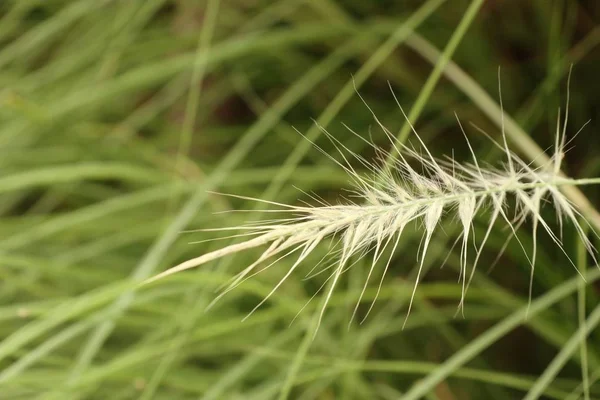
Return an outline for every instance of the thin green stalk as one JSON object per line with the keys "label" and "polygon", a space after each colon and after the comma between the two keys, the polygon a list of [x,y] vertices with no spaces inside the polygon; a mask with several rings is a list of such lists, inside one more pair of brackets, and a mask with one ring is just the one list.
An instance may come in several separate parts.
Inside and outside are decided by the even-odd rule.
{"label": "thin green stalk", "polygon": [[59,14],[38,25],[34,28],[19,37],[19,39],[11,43],[0,51],[0,69],[12,60],[19,59],[23,54],[30,53],[40,46],[53,38],[68,26],[83,16],[94,10],[102,7],[115,0],[102,0],[91,2],[83,0],[70,4],[61,10]]}
{"label": "thin green stalk", "polygon": [[[512,140],[519,150],[537,165],[544,165],[550,160],[544,152],[510,116],[504,115],[499,105],[467,74],[456,64],[449,61],[443,71],[447,78],[451,81],[464,93],[499,127],[503,127],[508,138]],[[600,214],[579,189],[575,187],[564,186],[562,191],[578,208],[591,224],[600,232]],[[438,50],[425,39],[416,34],[407,40],[407,44],[431,63],[437,65],[441,60],[443,56]]]}
{"label": "thin green stalk", "polygon": [[[526,317],[530,319],[572,293],[578,289],[581,277],[578,275],[561,284],[535,300],[517,310],[509,316],[478,336],[466,346],[454,354],[434,371],[412,386],[401,400],[417,400],[430,391],[451,374],[508,333],[523,323]],[[600,270],[594,267],[587,270],[588,285],[600,279]]]}
{"label": "thin green stalk", "polygon": [[[0,249],[6,251],[19,249],[47,238],[55,234],[93,221],[97,221],[109,215],[131,210],[167,198],[172,189],[175,185],[180,186],[175,183],[154,186],[148,189],[140,190],[113,198],[78,209],[65,214],[61,214],[46,221],[41,222],[34,227],[22,230],[5,239],[0,241]],[[190,188],[185,188],[186,193]]]}
{"label": "thin green stalk", "polygon": [[[207,4],[205,22],[200,37],[191,79],[191,86],[186,107],[181,146],[187,146],[194,124],[200,93],[200,81],[205,73],[206,65],[203,61],[209,51],[209,45],[217,20],[220,0],[209,0]],[[180,212],[168,226],[163,235],[150,250],[143,262],[139,264],[132,275],[132,281],[138,282],[151,274],[183,228],[187,225],[197,212],[204,199],[205,194],[196,192]],[[73,368],[67,381],[67,386],[71,386],[77,382],[90,365],[116,326],[116,316],[122,314],[132,302],[135,296],[134,292],[124,292],[110,308],[114,311],[113,316],[101,322],[94,330],[76,358]],[[180,147],[180,151],[184,151],[185,147]],[[179,192],[174,189],[173,194]]]}
{"label": "thin green stalk", "polygon": [[[206,16],[199,36],[192,73],[190,78],[188,95],[184,112],[184,119],[178,145],[177,156],[175,162],[175,170],[178,171],[185,165],[191,144],[194,128],[196,123],[197,115],[204,78],[207,68],[204,58],[209,54],[212,40],[216,26],[217,15],[217,11],[219,7],[220,0],[208,0],[205,11]],[[177,203],[177,195],[176,193],[170,198],[170,203],[167,208],[167,215],[169,215],[171,207]]]}
{"label": "thin green stalk", "polygon": [[472,0],[459,24],[452,35],[440,57],[437,59],[433,69],[418,96],[408,115],[408,119],[396,137],[396,144],[391,151],[385,162],[384,170],[389,170],[398,156],[396,149],[400,145],[405,143],[411,131],[411,125],[416,124],[424,108],[435,88],[441,76],[467,31],[475,19],[479,10],[483,4],[485,0]]}
{"label": "thin green stalk", "polygon": [[[312,356],[306,358],[306,364],[313,368],[317,366],[330,369],[332,375],[346,371],[375,372],[393,373],[403,375],[427,375],[439,369],[439,364],[418,361],[404,360],[391,361],[387,360],[367,360],[367,361],[320,356]],[[535,382],[531,377],[514,374],[488,370],[479,368],[462,367],[452,372],[451,377],[456,378],[476,381],[492,385],[524,391],[528,390]],[[277,350],[261,348],[253,350],[257,353],[275,359],[279,359],[289,361],[295,354]],[[553,398],[563,399],[567,392],[551,386],[546,388],[544,394]],[[574,386],[574,381],[570,381]]]}
{"label": "thin green stalk", "polygon": [[[84,107],[91,107],[133,91],[151,87],[170,79],[176,75],[189,70],[196,62],[196,54],[184,54],[179,56],[147,64],[129,71],[109,81],[78,88],[45,109],[45,118],[55,121]],[[211,70],[215,65],[250,53],[252,54],[266,51],[270,52],[279,47],[296,43],[309,43],[332,37],[339,38],[352,33],[360,33],[360,29],[356,27],[324,26],[307,25],[299,28],[291,29],[280,32],[261,35],[253,34],[223,42],[207,54],[203,54],[202,63],[208,64],[207,70]],[[0,147],[22,147],[32,142],[31,131],[35,129],[39,121],[33,121],[18,119],[3,127],[0,137]]]}
{"label": "thin green stalk", "polygon": [[34,187],[43,186],[47,186],[86,180],[91,179],[117,179],[121,181],[127,181],[149,183],[161,183],[166,182],[168,176],[159,174],[153,169],[137,166],[133,164],[117,163],[78,163],[69,165],[49,166],[33,170],[6,175],[0,179],[0,194],[20,190],[28,190]]}
{"label": "thin green stalk", "polygon": [[41,318],[30,322],[7,337],[0,344],[0,361],[15,353],[25,345],[55,327],[78,316],[83,315],[95,309],[108,303],[119,294],[134,287],[131,282],[116,282],[99,289],[88,293],[84,296],[71,301],[62,303],[60,306],[54,308]]}
{"label": "thin green stalk", "polygon": [[[598,305],[580,327],[565,344],[557,355],[548,366],[532,387],[524,398],[524,400],[537,400],[544,392],[567,362],[586,339],[587,335],[600,323],[600,305]],[[589,387],[586,395],[589,397]],[[584,393],[587,386],[584,385]],[[579,282],[578,289],[580,284]]]}
{"label": "thin green stalk", "polygon": [[[567,397],[563,397],[564,400],[580,400],[581,398],[581,393],[585,393],[585,389],[586,390],[583,386],[583,382],[581,382],[578,387],[573,390]],[[600,369],[596,369],[593,374],[589,377],[589,385],[593,385],[600,380]],[[589,391],[589,386],[588,389]]]}
{"label": "thin green stalk", "polygon": [[300,142],[285,160],[273,182],[266,190],[260,198],[269,200],[273,198],[293,173],[307,152],[312,148],[313,144],[322,134],[322,129],[328,126],[358,90],[389,57],[398,46],[410,35],[447,0],[430,0],[425,3],[406,20],[393,31],[390,36],[371,56],[361,67],[352,79],[348,81],[335,97],[321,113],[314,124],[305,134],[307,139]]}
{"label": "thin green stalk", "polygon": [[[286,377],[282,385],[279,393],[278,400],[287,400],[296,382],[297,377],[306,356],[307,355],[313,341],[321,319],[321,307],[318,307],[307,325],[304,336],[286,373]],[[322,296],[321,302],[324,306],[327,300],[326,296]]]}
{"label": "thin green stalk", "polygon": [[[584,333],[587,322],[586,321],[586,291],[585,274],[588,254],[582,241],[577,239],[577,267],[584,274],[579,284],[577,296],[578,320],[581,332],[582,332],[580,344],[581,372],[582,376],[583,396],[584,400],[590,400],[590,392],[589,365],[588,360],[587,337]],[[588,224],[581,224],[585,234],[587,234],[589,230]]]}

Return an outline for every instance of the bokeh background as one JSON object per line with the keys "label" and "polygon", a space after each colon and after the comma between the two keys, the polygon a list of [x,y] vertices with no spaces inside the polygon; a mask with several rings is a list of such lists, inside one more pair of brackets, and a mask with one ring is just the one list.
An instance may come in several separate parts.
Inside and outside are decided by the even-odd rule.
{"label": "bokeh background", "polygon": [[[453,247],[457,222],[449,219],[434,237],[411,314],[403,330],[423,230],[411,226],[399,246],[371,314],[360,324],[373,300],[382,271],[378,269],[352,323],[348,324],[368,270],[368,259],[358,261],[342,278],[316,335],[314,319],[322,293],[309,302],[327,275],[305,276],[328,250],[325,245],[260,308],[244,319],[292,265],[286,259],[238,287],[206,312],[219,287],[256,258],[260,251],[241,253],[136,290],[134,285],[179,262],[230,243],[225,232],[201,232],[196,230],[235,226],[271,217],[260,203],[214,194],[222,192],[291,204],[312,203],[311,193],[334,203],[351,188],[348,175],[310,142],[335,159],[343,160],[319,126],[363,158],[375,161],[376,153],[361,137],[390,150],[390,141],[377,126],[366,102],[384,125],[408,143],[416,143],[392,95],[392,90],[434,156],[469,160],[468,148],[456,120],[458,115],[481,162],[497,166],[503,155],[481,131],[500,141],[499,73],[511,147],[528,162],[536,150],[522,143],[525,136],[545,150],[553,144],[559,110],[564,117],[570,65],[569,133],[573,134],[590,121],[573,141],[564,164],[571,177],[600,176],[600,2],[567,0],[435,0],[419,1],[295,0],[1,0],[0,15],[0,399],[381,399],[422,398],[443,400],[536,398],[559,399],[600,398],[600,335],[596,329],[587,339],[577,333],[600,298],[595,274],[585,283],[551,239],[540,233],[532,303],[540,306],[526,319],[520,313],[527,308],[530,268],[522,249],[514,240],[501,252],[509,231],[499,226],[492,233],[467,298],[464,316],[456,313],[461,288],[457,282],[460,250]],[[590,265],[571,226],[564,226],[564,250],[584,272]],[[518,234],[528,252],[534,239],[526,225]],[[477,237],[484,235],[488,215],[483,213],[474,226]],[[594,206],[599,207],[597,187],[583,188]],[[358,171],[365,166],[351,158]],[[255,213],[223,212],[244,209]]]}

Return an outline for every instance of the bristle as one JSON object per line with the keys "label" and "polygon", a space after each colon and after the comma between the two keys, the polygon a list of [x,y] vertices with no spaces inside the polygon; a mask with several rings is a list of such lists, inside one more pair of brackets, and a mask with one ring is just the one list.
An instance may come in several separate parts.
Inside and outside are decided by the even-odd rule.
{"label": "bristle", "polygon": [[[503,131],[501,144],[495,143],[506,154],[507,162],[503,169],[482,168],[471,145],[467,140],[473,164],[460,164],[451,158],[443,160],[435,158],[410,124],[421,146],[420,151],[393,141],[391,134],[373,114],[378,124],[385,132],[398,154],[390,168],[367,163],[363,158],[359,160],[370,173],[361,175],[353,168],[344,152],[354,156],[343,144],[325,132],[341,155],[343,162],[336,162],[348,173],[355,185],[354,192],[360,202],[346,201],[336,205],[320,203],[317,207],[288,205],[272,202],[267,203],[280,208],[288,215],[280,220],[229,228],[233,230],[245,229],[244,235],[258,235],[248,240],[189,260],[166,271],[149,280],[153,281],[231,254],[261,246],[269,246],[257,260],[237,275],[217,299],[251,277],[271,267],[279,260],[300,252],[291,267],[273,289],[257,306],[264,304],[318,246],[324,239],[338,237],[337,263],[329,266],[333,271],[327,280],[329,284],[324,303],[326,307],[340,278],[354,263],[348,261],[354,256],[364,256],[371,249],[375,252],[359,299],[359,303],[383,254],[393,241],[390,255],[385,263],[375,298],[379,295],[381,286],[405,227],[412,222],[421,222],[424,229],[422,243],[417,260],[419,267],[408,307],[409,313],[416,292],[431,239],[445,214],[453,214],[461,229],[460,265],[459,280],[463,283],[459,308],[464,307],[465,297],[484,248],[494,226],[502,221],[512,230],[509,239],[515,237],[523,248],[516,232],[528,217],[532,222],[533,245],[530,254],[525,253],[531,264],[531,280],[535,269],[538,230],[545,232],[564,253],[560,232],[565,220],[573,225],[589,253],[596,261],[595,250],[579,221],[580,213],[559,189],[563,186],[584,184],[561,174],[561,164],[564,158],[566,121],[558,122],[554,152],[548,165],[540,168],[534,168],[510,151]],[[476,248],[471,270],[468,275],[468,242],[472,234],[473,221],[482,209],[492,209],[485,234]],[[552,203],[557,214],[559,228],[556,233],[542,216],[541,207],[547,201]],[[506,199],[510,196],[514,197],[516,206],[514,220],[508,217],[508,203]],[[353,310],[351,321],[356,317],[358,305]],[[312,269],[309,276],[319,275],[323,270],[314,274]],[[378,150],[377,154],[388,154],[383,150]],[[457,117],[460,130],[466,135]],[[420,168],[412,167],[413,162],[419,164]],[[320,313],[321,319],[325,311],[325,306]],[[235,196],[247,200],[246,196]],[[372,303],[366,314],[372,310]]]}

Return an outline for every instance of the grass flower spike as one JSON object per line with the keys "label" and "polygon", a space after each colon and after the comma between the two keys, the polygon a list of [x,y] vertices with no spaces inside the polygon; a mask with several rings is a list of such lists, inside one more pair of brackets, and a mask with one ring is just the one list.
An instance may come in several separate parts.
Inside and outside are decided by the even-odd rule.
{"label": "grass flower spike", "polygon": [[[379,160],[386,160],[384,169],[353,153],[323,129],[342,156],[342,162],[337,162],[348,174],[354,185],[353,197],[361,200],[353,202],[346,199],[338,204],[327,204],[320,200],[318,206],[297,206],[268,202],[278,212],[289,213],[289,218],[221,229],[235,231],[243,230],[252,238],[186,261],[153,277],[150,282],[238,252],[262,246],[267,248],[256,260],[235,276],[215,301],[246,280],[271,267],[285,257],[295,257],[294,263],[270,292],[255,308],[261,306],[296,271],[319,244],[332,237],[337,238],[338,245],[329,251],[328,264],[319,271],[329,271],[330,275],[319,291],[327,284],[325,305],[321,311],[321,318],[341,275],[353,265],[350,260],[354,256],[365,257],[370,253],[371,260],[367,278],[353,315],[353,319],[375,268],[382,267],[383,271],[376,298],[404,230],[411,222],[422,226],[423,236],[418,254],[419,269],[408,309],[409,314],[431,240],[442,219],[450,215],[460,227],[459,235],[461,267],[459,279],[462,286],[461,306],[479,260],[494,225],[500,222],[507,224],[513,238],[518,239],[516,232],[526,220],[530,220],[533,232],[533,248],[527,251],[533,277],[536,258],[536,236],[539,229],[546,232],[564,253],[560,231],[565,220],[574,226],[587,250],[595,260],[595,250],[579,221],[580,214],[576,208],[561,192],[561,186],[599,183],[597,179],[571,179],[561,174],[561,166],[568,143],[566,136],[568,113],[561,124],[559,116],[553,153],[547,165],[535,168],[510,151],[503,131],[501,144],[495,143],[505,153],[505,162],[498,168],[485,167],[480,164],[468,140],[472,163],[458,163],[453,158],[437,159],[429,151],[413,128],[419,147],[396,143],[391,133],[374,117],[376,122],[393,144],[393,153],[376,148]],[[485,234],[475,246],[475,253],[470,264],[468,259],[474,219],[485,209],[489,217]],[[559,226],[556,232],[541,214],[542,205],[550,201],[556,212]],[[347,159],[349,153],[370,171],[366,174],[358,173]],[[321,149],[328,158],[334,158]]]}

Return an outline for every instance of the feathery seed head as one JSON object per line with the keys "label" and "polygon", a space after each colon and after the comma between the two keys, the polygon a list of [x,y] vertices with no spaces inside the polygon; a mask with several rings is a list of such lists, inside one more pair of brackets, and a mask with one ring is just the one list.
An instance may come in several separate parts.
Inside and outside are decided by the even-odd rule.
{"label": "feathery seed head", "polygon": [[[468,140],[473,163],[459,163],[450,158],[442,160],[435,159],[415,132],[424,155],[413,148],[394,141],[393,135],[374,118],[393,143],[397,156],[390,168],[378,168],[357,156],[371,172],[365,175],[358,174],[343,155],[344,163],[334,161],[348,173],[354,183],[356,196],[362,201],[314,207],[276,204],[292,217],[280,221],[223,229],[238,230],[242,228],[255,237],[187,261],[154,277],[151,281],[254,247],[268,246],[257,260],[235,276],[217,300],[249,278],[271,267],[277,260],[297,254],[295,262],[273,289],[260,303],[257,308],[266,301],[318,246],[326,238],[338,236],[339,240],[336,263],[322,270],[332,269],[325,283],[329,283],[325,301],[326,306],[341,275],[349,268],[349,260],[355,255],[364,255],[372,249],[372,259],[365,284],[359,298],[360,303],[375,267],[382,266],[384,278],[405,227],[412,222],[422,222],[423,237],[417,261],[419,268],[409,307],[409,311],[421,274],[430,241],[444,214],[452,214],[460,225],[460,280],[462,284],[461,306],[484,247],[494,224],[504,221],[517,241],[516,232],[527,219],[532,220],[533,248],[529,256],[532,274],[535,266],[537,229],[541,227],[562,250],[561,240],[541,214],[542,203],[550,201],[556,211],[560,231],[564,219],[573,225],[588,251],[595,258],[595,250],[578,220],[580,213],[559,189],[565,185],[579,185],[579,181],[565,177],[560,171],[566,145],[566,117],[561,131],[559,119],[553,155],[548,163],[542,167],[534,168],[509,150],[503,131],[501,144],[496,144],[505,154],[507,159],[503,168],[482,168]],[[485,208],[490,212],[485,235],[476,248],[470,274],[468,274],[468,246],[475,217]],[[321,128],[340,152],[350,150]],[[510,212],[507,199],[510,195],[515,201],[514,217],[509,217]],[[381,158],[390,159],[390,155],[381,149],[377,149]],[[389,247],[387,261],[380,260]],[[418,164],[420,173],[410,162]],[[357,313],[358,302],[352,317]]]}

